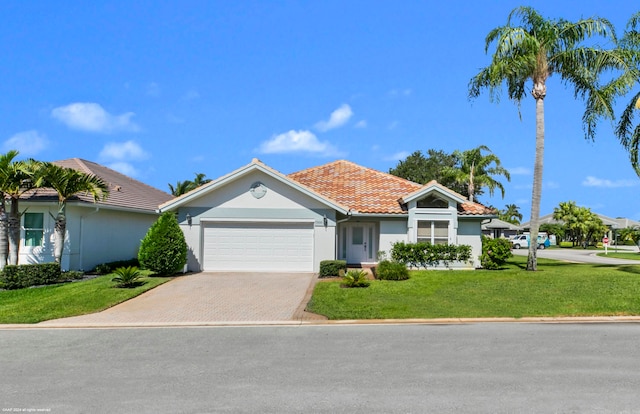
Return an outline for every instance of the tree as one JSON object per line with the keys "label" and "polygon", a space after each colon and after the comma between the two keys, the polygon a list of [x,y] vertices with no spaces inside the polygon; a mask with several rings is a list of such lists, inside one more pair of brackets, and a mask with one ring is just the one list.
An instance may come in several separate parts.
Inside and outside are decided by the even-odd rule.
{"label": "tree", "polygon": [[183,233],[173,212],[164,212],[151,227],[141,242],[138,257],[139,262],[142,267],[161,275],[171,275],[177,272],[183,268],[187,261],[187,245]]}
{"label": "tree", "polygon": [[520,224],[523,217],[519,210],[518,206],[514,204],[507,204],[504,210],[500,210],[498,213],[498,218],[503,221],[518,225]]}
{"label": "tree", "polygon": [[[598,81],[601,74],[614,70],[628,70],[628,61],[621,58],[623,52],[618,48],[613,26],[606,19],[598,18],[582,19],[576,22],[570,22],[562,19],[550,20],[543,17],[531,7],[518,7],[509,14],[506,25],[491,30],[484,41],[486,53],[492,44],[496,44],[490,65],[482,69],[469,83],[469,98],[477,98],[483,89],[488,89],[492,100],[497,100],[502,84],[506,84],[509,98],[519,106],[527,91],[526,83],[532,82],[531,94],[536,103],[536,145],[530,222],[531,239],[536,240],[539,229],[539,224],[544,152],[544,99],[547,94],[547,80],[552,75],[557,75],[562,82],[573,87],[574,95],[584,100],[586,105],[583,120],[586,138],[591,139],[595,137],[596,121],[603,117],[613,118],[612,107],[613,98],[621,91],[614,84],[600,85]],[[536,245],[530,243],[527,270],[537,271]],[[612,49],[604,49],[591,40],[595,37],[602,37],[613,45]]]}
{"label": "tree", "polygon": [[627,241],[632,241],[638,248],[640,253],[640,228],[636,227],[627,227],[619,230],[620,240],[624,242]]}
{"label": "tree", "polygon": [[[466,186],[466,191],[469,201],[475,201],[476,189],[487,187],[491,196],[495,189],[499,188],[504,198],[504,186],[492,176],[503,175],[510,182],[510,175],[508,171],[501,166],[500,159],[494,154],[490,150],[487,146],[482,145],[473,149],[462,151],[455,150],[453,154],[459,161],[455,167],[447,167],[443,169],[442,174],[450,179],[457,184]],[[489,153],[484,156],[481,152],[486,151]]]}
{"label": "tree", "polygon": [[9,242],[8,239],[8,219],[6,211],[5,196],[4,192],[7,186],[12,169],[11,165],[13,161],[18,154],[18,151],[14,150],[10,150],[5,154],[0,155],[0,270],[2,270],[7,263],[8,257]]}
{"label": "tree", "polygon": [[61,263],[67,224],[66,209],[67,201],[72,197],[80,193],[85,193],[91,195],[94,201],[103,200],[107,198],[109,194],[109,189],[107,184],[99,177],[95,175],[84,173],[75,169],[62,167],[51,163],[43,163],[39,173],[42,177],[41,186],[51,188],[57,192],[58,196],[58,210],[55,220],[55,229],[54,258],[57,263]]}
{"label": "tree", "polygon": [[588,208],[577,206],[573,200],[566,202],[562,202],[554,209],[553,218],[563,223],[565,235],[568,235],[574,246],[581,244],[588,244],[592,242],[594,238],[598,238],[608,230],[599,217]]}
{"label": "tree", "polygon": [[188,180],[184,181],[178,181],[174,187],[172,184],[168,184],[171,194],[177,197],[203,185],[211,181],[211,179],[207,179],[205,174],[201,173],[195,173],[195,177],[193,181]]}

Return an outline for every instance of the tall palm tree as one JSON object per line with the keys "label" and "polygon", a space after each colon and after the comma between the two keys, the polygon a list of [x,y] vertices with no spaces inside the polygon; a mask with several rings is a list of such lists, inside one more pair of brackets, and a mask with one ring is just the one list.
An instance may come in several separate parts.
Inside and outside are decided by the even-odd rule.
{"label": "tall palm tree", "polygon": [[[493,178],[494,175],[502,175],[510,182],[510,174],[501,164],[500,159],[494,154],[490,150],[487,146],[482,145],[474,149],[462,151],[454,151],[453,156],[459,160],[458,166],[453,168],[447,168],[443,169],[443,174],[451,178],[454,182],[466,186],[469,201],[475,201],[475,190],[484,187],[488,188],[490,195],[493,195],[495,188],[500,189],[504,198],[504,188],[502,184]],[[484,156],[481,152],[486,151],[489,153]]]}
{"label": "tall palm tree", "polygon": [[0,155],[0,270],[2,270],[7,263],[8,257],[9,242],[8,241],[8,219],[6,211],[5,196],[4,192],[12,170],[11,164],[18,155],[18,151],[14,150],[10,150],[5,154]]}
{"label": "tall palm tree", "polygon": [[206,174],[202,173],[195,173],[195,177],[193,181],[192,180],[193,185],[193,189],[201,186],[212,181],[211,179],[206,178]]}
{"label": "tall palm tree", "polygon": [[506,204],[505,209],[499,212],[499,218],[504,221],[514,224],[519,225],[523,217],[519,210],[518,206],[514,204]]}
{"label": "tall palm tree", "polygon": [[[596,121],[603,117],[613,118],[613,99],[624,87],[617,84],[618,88],[609,85],[602,86],[598,81],[601,73],[613,70],[626,72],[629,68],[628,61],[621,57],[622,51],[618,48],[613,26],[606,19],[598,18],[582,19],[576,22],[570,22],[562,19],[550,20],[543,17],[531,7],[518,7],[509,14],[506,25],[494,29],[486,36],[485,51],[495,42],[496,46],[490,65],[482,69],[469,83],[469,98],[477,98],[483,89],[488,89],[492,100],[497,99],[503,83],[506,83],[509,98],[519,106],[522,100],[527,94],[527,83],[531,81],[531,94],[536,103],[536,145],[531,210],[531,239],[536,240],[539,224],[544,152],[544,99],[547,94],[547,80],[552,75],[557,75],[562,82],[573,87],[574,95],[585,100],[586,108],[583,116],[586,138],[594,139]],[[530,243],[527,270],[537,270],[536,245]],[[615,45],[610,49],[604,49],[591,40],[595,37],[601,37]]]}
{"label": "tall palm tree", "polygon": [[174,187],[171,183],[168,184],[171,194],[176,197],[177,197],[190,191],[193,183],[191,181],[187,180],[185,181],[178,181]]}
{"label": "tall palm tree", "polygon": [[7,167],[6,174],[2,183],[3,187],[2,191],[9,200],[11,209],[8,215],[8,239],[9,243],[8,264],[14,265],[18,264],[20,240],[20,224],[19,199],[24,193],[40,186],[40,181],[37,174],[41,166],[41,162],[31,159],[10,162]]}
{"label": "tall palm tree", "polygon": [[51,188],[57,192],[58,196],[58,210],[55,220],[55,231],[54,258],[57,263],[61,262],[64,245],[67,221],[66,214],[66,209],[67,201],[72,197],[80,193],[85,193],[91,195],[94,201],[103,200],[107,198],[109,194],[108,185],[100,178],[95,175],[84,173],[74,169],[62,167],[51,163],[45,163],[39,173],[42,178],[42,186]]}

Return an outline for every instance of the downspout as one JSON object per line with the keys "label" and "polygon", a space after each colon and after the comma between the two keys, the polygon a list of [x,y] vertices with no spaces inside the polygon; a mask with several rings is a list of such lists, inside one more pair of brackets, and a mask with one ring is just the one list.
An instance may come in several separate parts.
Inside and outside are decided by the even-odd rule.
{"label": "downspout", "polygon": [[[79,240],[79,263],[81,267],[84,267],[83,258],[84,245],[83,242],[83,236],[84,220],[87,216],[95,214],[99,212],[100,208],[101,207],[95,207],[94,211],[86,215],[84,215],[80,217]],[[85,269],[80,269],[83,270]]]}

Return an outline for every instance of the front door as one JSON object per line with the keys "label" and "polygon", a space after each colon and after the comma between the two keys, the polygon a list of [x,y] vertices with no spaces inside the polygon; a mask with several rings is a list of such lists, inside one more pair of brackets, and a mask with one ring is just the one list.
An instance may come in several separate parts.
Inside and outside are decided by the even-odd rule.
{"label": "front door", "polygon": [[375,262],[375,254],[376,256],[374,231],[375,227],[373,223],[349,223],[347,228],[346,249],[346,257],[347,263],[353,264],[360,263],[366,263]]}

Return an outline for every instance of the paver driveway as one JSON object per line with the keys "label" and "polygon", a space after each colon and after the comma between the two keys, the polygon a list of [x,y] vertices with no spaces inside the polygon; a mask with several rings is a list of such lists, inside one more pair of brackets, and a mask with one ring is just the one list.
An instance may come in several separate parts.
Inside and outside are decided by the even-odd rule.
{"label": "paver driveway", "polygon": [[315,279],[315,275],[311,273],[198,273],[177,278],[128,301],[98,313],[43,322],[38,325],[55,326],[126,326],[180,324],[204,324],[226,322],[254,322],[285,321],[292,320],[303,300],[307,300],[307,293]]}

